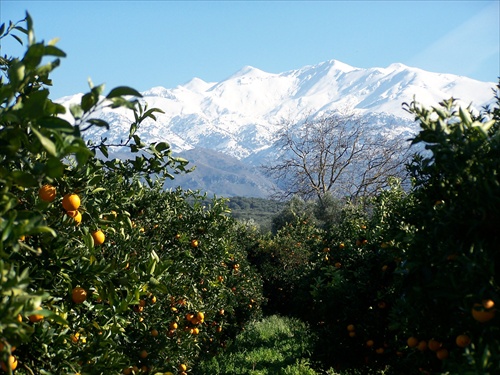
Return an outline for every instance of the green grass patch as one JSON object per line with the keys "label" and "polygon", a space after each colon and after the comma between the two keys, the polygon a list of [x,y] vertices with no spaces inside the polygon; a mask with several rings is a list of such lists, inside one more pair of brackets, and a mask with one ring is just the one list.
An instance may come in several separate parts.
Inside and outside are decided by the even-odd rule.
{"label": "green grass patch", "polygon": [[314,375],[319,374],[311,366],[309,361],[314,345],[314,338],[306,324],[297,319],[274,315],[249,324],[243,332],[237,336],[224,353],[205,361],[199,365],[195,372],[196,374],[230,375],[244,374],[259,375]]}

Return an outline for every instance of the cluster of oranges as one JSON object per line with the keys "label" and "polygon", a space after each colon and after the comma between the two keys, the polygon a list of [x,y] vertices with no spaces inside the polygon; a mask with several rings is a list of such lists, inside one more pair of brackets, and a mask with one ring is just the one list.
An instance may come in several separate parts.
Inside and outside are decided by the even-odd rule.
{"label": "cluster of oranges", "polygon": [[[2,361],[0,363],[0,368],[5,372],[7,372],[9,367],[11,370],[15,370],[17,368],[18,364],[17,358],[14,355],[10,354],[7,359],[7,363]],[[0,352],[1,352],[5,349],[5,345],[1,340],[0,342]],[[10,353],[14,352],[16,349],[13,345],[10,349]]]}
{"label": "cluster of oranges", "polygon": [[[62,202],[62,206],[66,213],[69,217],[73,218],[76,225],[80,224],[82,220],[82,215],[79,210],[81,203],[81,199],[77,194],[73,193],[69,193],[63,196]],[[49,184],[46,184],[39,188],[38,194],[40,199],[46,202],[50,203],[54,201],[57,196],[57,189],[53,186]],[[94,243],[94,245],[99,245],[103,244],[105,240],[105,235],[99,228],[91,233]]]}
{"label": "cluster of oranges", "polygon": [[408,337],[407,343],[408,347],[417,349],[422,352],[428,349],[436,353],[436,357],[441,360],[448,358],[449,352],[447,348],[443,347],[443,343],[433,338],[428,341],[424,340],[420,340],[414,336]]}
{"label": "cluster of oranges", "polygon": [[[415,348],[420,351],[424,351],[428,349],[436,353],[437,358],[442,360],[448,358],[450,352],[443,345],[443,343],[433,338],[428,341],[420,340],[413,336],[408,338],[407,343],[408,347]],[[481,323],[485,323],[494,318],[495,314],[495,310],[494,308],[495,304],[493,300],[489,299],[485,299],[480,303],[475,303],[471,309],[472,317],[477,321]],[[456,336],[455,341],[456,346],[460,348],[465,348],[470,345],[472,341],[470,336],[465,333]]]}

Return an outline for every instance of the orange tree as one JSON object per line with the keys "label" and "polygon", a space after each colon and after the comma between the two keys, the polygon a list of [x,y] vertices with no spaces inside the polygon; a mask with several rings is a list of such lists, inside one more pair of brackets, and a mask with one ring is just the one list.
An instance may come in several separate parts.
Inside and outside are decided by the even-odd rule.
{"label": "orange tree", "polygon": [[280,314],[292,316],[304,317],[309,308],[308,303],[310,302],[309,291],[310,280],[313,272],[324,255],[328,256],[317,251],[322,245],[323,232],[314,223],[314,218],[310,215],[302,214],[291,214],[287,219],[283,213],[278,218],[282,225],[275,235],[268,234],[260,237],[252,242],[247,242],[247,250],[249,259],[258,270],[262,277],[264,294],[266,298],[266,304],[264,310],[267,314]]}
{"label": "orange tree", "polygon": [[474,115],[470,109],[459,108],[454,100],[443,101],[438,107],[426,109],[413,102],[409,107],[422,128],[413,143],[425,145],[425,149],[416,155],[408,167],[414,181],[413,189],[408,194],[396,186],[380,195],[369,206],[369,214],[345,210],[341,223],[332,227],[326,237],[331,256],[318,269],[312,284],[312,322],[318,326],[319,345],[318,358],[332,366],[366,373],[382,371],[386,373],[493,373],[500,365],[499,323],[496,311],[499,296],[498,273],[498,230],[500,206],[499,155],[500,102],[497,91],[495,106]]}
{"label": "orange tree", "polygon": [[408,108],[420,124],[421,130],[412,143],[425,145],[426,152],[415,157],[409,168],[415,183],[413,194],[416,202],[414,208],[409,212],[408,223],[415,229],[401,268],[402,280],[402,295],[392,313],[394,325],[408,337],[412,336],[428,342],[433,339],[441,344],[442,351],[437,355],[431,350],[426,350],[420,355],[423,369],[449,371],[453,373],[494,373],[500,366],[500,326],[495,311],[500,295],[498,276],[500,261],[498,249],[500,217],[500,104],[499,91],[495,91],[496,104],[475,114],[468,108],[460,108],[453,99],[444,101],[434,108],[426,109],[415,103],[410,104]]}
{"label": "orange tree", "polygon": [[[170,146],[163,142],[145,146],[138,135],[141,123],[159,110],[144,108],[137,99],[141,95],[131,88],[117,87],[103,97],[104,86],[91,86],[90,92],[82,96],[80,103],[70,106],[73,123],[62,118],[65,108],[49,99],[50,75],[65,54],[51,42],[46,44],[35,40],[32,19],[27,14],[25,27],[11,23],[0,27],[1,38],[12,36],[21,41],[16,32],[27,35],[27,48],[23,58],[1,57],[2,78],[0,89],[0,225],[2,235],[0,245],[0,310],[0,361],[3,372],[28,374],[89,373],[142,373],[166,370],[183,373],[199,355],[216,351],[245,321],[258,312],[260,302],[259,281],[246,262],[236,237],[234,223],[225,216],[222,202],[216,200],[207,207],[202,206],[200,197],[179,192],[165,194],[159,187],[170,174],[185,171],[186,161],[172,156]],[[86,129],[96,126],[109,127],[108,123],[92,116],[95,110],[102,107],[123,108],[133,111],[135,120],[123,145],[135,158],[126,160],[108,159],[109,146],[102,140],[98,144],[85,143],[82,137]]]}
{"label": "orange tree", "polygon": [[401,187],[397,181],[392,181],[390,189],[380,192],[378,196],[363,204],[365,209],[348,204],[340,210],[338,223],[328,227],[324,236],[323,249],[317,249],[318,254],[324,254],[322,261],[317,264],[310,286],[310,300],[308,320],[315,329],[318,341],[314,357],[326,367],[332,367],[339,371],[358,371],[363,374],[378,373],[399,357],[399,346],[389,319],[389,313],[397,297],[398,284],[395,280],[394,275],[400,261],[403,247],[402,242],[407,234],[404,223],[405,209],[412,204],[411,197]]}

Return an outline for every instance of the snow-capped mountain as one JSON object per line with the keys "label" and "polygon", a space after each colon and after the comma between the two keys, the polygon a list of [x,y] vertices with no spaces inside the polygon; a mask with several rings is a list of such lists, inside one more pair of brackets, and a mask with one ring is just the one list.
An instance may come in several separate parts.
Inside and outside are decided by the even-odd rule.
{"label": "snow-capped mountain", "polygon": [[[309,116],[321,115],[340,109],[350,109],[368,118],[370,126],[391,136],[402,136],[406,137],[417,129],[412,116],[402,109],[402,102],[411,102],[414,96],[419,103],[429,106],[451,97],[457,98],[465,106],[471,104],[478,109],[492,102],[495,83],[477,81],[466,77],[433,73],[395,63],[385,68],[356,68],[335,60],[325,62],[278,74],[268,73],[248,65],[221,82],[206,82],[198,78],[172,89],[155,87],[142,93],[142,100],[150,108],[156,107],[162,109],[166,114],[158,114],[156,122],[146,121],[139,131],[144,142],[167,141],[176,152],[185,152],[199,148],[209,149],[237,159],[241,167],[256,168],[273,152],[273,138],[282,121],[297,121]],[[105,137],[114,142],[125,137],[133,117],[131,111],[106,109],[96,114],[111,124],[109,131],[95,130],[90,137]],[[81,95],[62,98],[58,101],[66,105],[80,100]],[[257,188],[254,193],[248,192],[252,196],[264,196]],[[205,189],[210,192],[219,193],[213,189]],[[196,159],[191,162],[196,165]]]}

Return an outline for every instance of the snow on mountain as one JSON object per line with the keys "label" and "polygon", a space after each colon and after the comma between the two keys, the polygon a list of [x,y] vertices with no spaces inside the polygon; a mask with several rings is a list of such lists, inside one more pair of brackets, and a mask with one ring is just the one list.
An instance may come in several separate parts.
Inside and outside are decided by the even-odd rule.
{"label": "snow on mountain", "polygon": [[[273,137],[282,120],[297,121],[307,116],[320,115],[340,109],[351,109],[370,119],[372,126],[394,136],[410,133],[416,129],[412,116],[402,109],[402,102],[412,102],[414,95],[417,101],[427,106],[437,105],[439,101],[453,97],[458,99],[463,106],[471,104],[477,109],[492,102],[492,89],[496,85],[492,82],[482,82],[455,75],[434,73],[400,64],[392,64],[385,68],[378,67],[365,69],[353,67],[336,60],[324,62],[277,74],[265,72],[254,67],[246,66],[220,82],[207,82],[197,78],[171,89],[158,86],[144,92],[141,101],[150,108],[157,107],[166,113],[157,115],[157,121],[145,121],[139,131],[144,142],[166,141],[171,144],[174,151],[178,152],[201,148],[210,149],[254,165],[259,165],[266,155],[272,154]],[[102,136],[112,141],[118,141],[127,135],[129,125],[133,120],[132,111],[105,109],[95,114],[111,123],[110,130],[97,129],[90,132],[89,137],[96,138]],[[66,105],[80,100],[80,95],[62,98],[58,101]]]}

